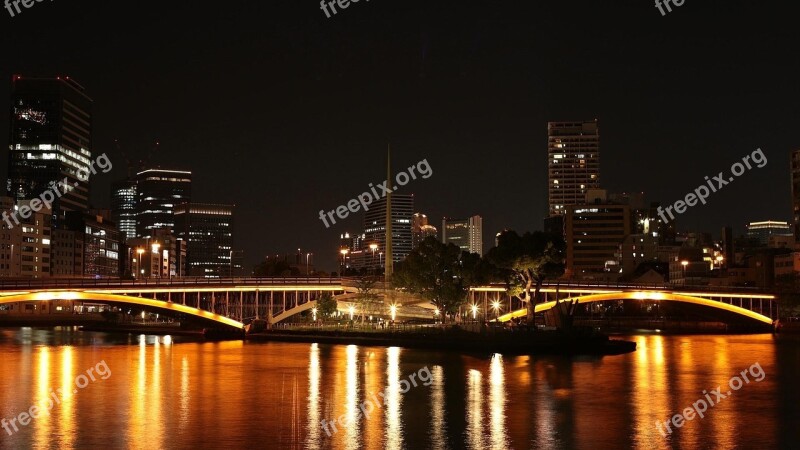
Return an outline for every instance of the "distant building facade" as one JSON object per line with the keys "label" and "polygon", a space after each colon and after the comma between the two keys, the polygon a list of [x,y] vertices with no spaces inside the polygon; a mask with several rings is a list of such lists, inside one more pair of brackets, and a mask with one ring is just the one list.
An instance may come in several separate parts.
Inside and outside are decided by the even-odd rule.
{"label": "distant building facade", "polygon": [[211,278],[227,277],[238,269],[233,266],[233,251],[234,205],[199,203],[184,203],[175,207],[175,234],[187,242],[187,275]]}
{"label": "distant building facade", "polygon": [[482,220],[481,216],[476,215],[466,219],[459,220],[444,218],[442,224],[442,243],[452,243],[468,253],[476,253],[483,256],[483,243]]}
{"label": "distant building facade", "polygon": [[564,214],[567,206],[586,203],[586,195],[589,189],[598,189],[600,185],[600,142],[599,129],[597,120],[577,122],[548,122],[548,147],[547,151],[548,165],[548,199],[550,216]]}
{"label": "distant building facade", "polygon": [[137,214],[136,237],[151,237],[154,229],[175,228],[175,222],[174,211],[177,205],[191,202],[191,191],[192,173],[187,171],[160,169],[148,169],[137,173],[136,180]]}

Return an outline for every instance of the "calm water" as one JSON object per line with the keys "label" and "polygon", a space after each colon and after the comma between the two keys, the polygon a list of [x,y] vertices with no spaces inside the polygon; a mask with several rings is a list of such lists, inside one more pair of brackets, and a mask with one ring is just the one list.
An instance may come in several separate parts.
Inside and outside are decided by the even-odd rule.
{"label": "calm water", "polygon": [[[393,348],[271,343],[183,343],[151,336],[124,337],[55,329],[0,329],[0,418],[17,419],[12,436],[0,428],[0,449],[195,449],[199,448],[352,449],[479,449],[578,448],[582,449],[737,448],[800,448],[800,341],[776,341],[771,335],[741,336],[633,336],[640,349],[631,355],[597,358],[541,358],[493,355],[464,355]],[[760,382],[749,376],[751,381],[691,422],[663,437],[654,422],[667,420],[721,385],[726,393],[729,379],[757,362],[766,374]],[[20,426],[20,414],[39,404],[46,412]],[[323,429],[321,421],[343,420],[334,428]]]}

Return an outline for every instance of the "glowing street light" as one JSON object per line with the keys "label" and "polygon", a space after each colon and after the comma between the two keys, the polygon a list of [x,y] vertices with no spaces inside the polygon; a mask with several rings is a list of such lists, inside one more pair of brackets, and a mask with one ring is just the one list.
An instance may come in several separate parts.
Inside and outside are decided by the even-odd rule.
{"label": "glowing street light", "polygon": [[397,306],[394,304],[390,305],[391,320],[394,321],[395,321],[396,317]]}
{"label": "glowing street light", "polygon": [[477,314],[478,310],[478,306],[474,304],[471,307],[473,318],[474,319],[476,319]]}
{"label": "glowing street light", "polygon": [[312,309],[313,321],[316,322],[317,320],[317,308],[315,307],[313,308]]}
{"label": "glowing street light", "polygon": [[355,309],[353,305],[349,306],[349,311],[350,319],[352,322],[354,315]]}
{"label": "glowing street light", "polygon": [[498,301],[494,301],[492,304],[492,308],[494,309],[496,317],[496,320],[498,317],[499,310],[500,308],[500,304]]}

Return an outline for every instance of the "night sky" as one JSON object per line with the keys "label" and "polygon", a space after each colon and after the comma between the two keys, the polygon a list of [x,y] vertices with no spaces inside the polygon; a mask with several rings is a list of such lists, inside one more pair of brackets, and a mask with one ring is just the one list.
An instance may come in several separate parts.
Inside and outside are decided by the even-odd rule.
{"label": "night sky", "polygon": [[[515,2],[363,0],[327,19],[316,0],[215,2],[128,2],[57,0],[37,3],[12,19],[6,10],[0,11],[0,79],[7,80],[0,92],[0,138],[7,143],[11,74],[49,76],[68,75],[80,82],[94,100],[94,153],[108,153],[115,167],[110,174],[93,178],[92,199],[96,207],[108,207],[108,182],[126,176],[125,159],[114,145],[115,138],[133,159],[144,158],[156,140],[161,143],[151,162],[194,172],[193,200],[237,204],[237,247],[245,249],[248,265],[277,252],[311,251],[321,269],[335,270],[339,233],[361,231],[361,213],[327,230],[317,216],[320,209],[332,210],[385,178],[385,147],[391,142],[396,170],[427,158],[434,176],[413,181],[399,192],[416,194],[416,209],[427,214],[439,229],[442,216],[483,215],[486,248],[500,229],[539,230],[546,212],[546,121],[598,119],[601,130],[601,182],[610,191],[645,191],[647,199],[672,203],[760,146],[769,160],[766,167],[748,172],[679,218],[678,229],[718,232],[721,226],[732,224],[739,235],[750,220],[791,220],[788,153],[800,145],[798,29],[788,1],[777,6],[764,2],[689,0],[663,17],[651,1]],[[7,178],[7,152],[3,152],[0,176]]]}

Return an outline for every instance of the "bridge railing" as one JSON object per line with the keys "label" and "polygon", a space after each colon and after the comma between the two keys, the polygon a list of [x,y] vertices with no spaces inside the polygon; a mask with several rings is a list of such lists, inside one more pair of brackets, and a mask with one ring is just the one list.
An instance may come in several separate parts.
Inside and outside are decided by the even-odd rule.
{"label": "bridge railing", "polygon": [[303,285],[317,285],[322,286],[341,285],[341,279],[337,277],[243,277],[225,278],[176,277],[172,278],[150,278],[130,280],[126,280],[107,278],[53,278],[31,279],[0,279],[0,290],[40,289],[51,288],[114,288],[137,287],[160,287],[227,286],[245,286]]}
{"label": "bridge railing", "polygon": [[[761,293],[767,293],[765,289],[756,287],[736,286],[688,285],[663,283],[635,283],[613,282],[584,282],[569,280],[570,281],[548,282],[544,283],[542,287],[549,289],[555,288],[568,289],[578,289],[582,288],[591,289],[650,289],[693,292],[715,292],[724,291],[734,293],[748,293],[752,294]],[[481,286],[477,288],[491,287],[496,288],[505,288],[505,284],[492,284],[489,286]]]}

